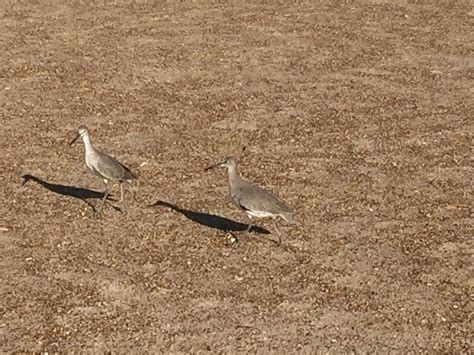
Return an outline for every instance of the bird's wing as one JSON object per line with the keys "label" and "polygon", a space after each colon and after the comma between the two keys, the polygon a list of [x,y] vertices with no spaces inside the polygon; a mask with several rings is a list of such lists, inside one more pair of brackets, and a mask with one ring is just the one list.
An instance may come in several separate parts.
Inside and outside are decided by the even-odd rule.
{"label": "bird's wing", "polygon": [[126,178],[125,180],[137,179],[139,177],[134,173],[126,166],[119,162],[119,163],[126,172]]}
{"label": "bird's wing", "polygon": [[236,195],[238,195],[236,201],[242,209],[258,212],[269,212],[276,215],[293,213],[293,211],[270,192],[258,186],[252,184],[244,180],[241,185],[238,187]]}
{"label": "bird's wing", "polygon": [[100,158],[97,162],[97,165],[95,169],[97,171],[104,177],[109,179],[126,181],[127,180],[135,179],[136,175],[131,172],[131,170],[115,159],[106,154],[102,152],[97,152]]}

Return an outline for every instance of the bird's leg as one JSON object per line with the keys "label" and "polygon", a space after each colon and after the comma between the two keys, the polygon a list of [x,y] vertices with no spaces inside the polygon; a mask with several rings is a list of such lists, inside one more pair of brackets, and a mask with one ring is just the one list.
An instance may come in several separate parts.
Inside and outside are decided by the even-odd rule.
{"label": "bird's leg", "polygon": [[97,210],[97,212],[101,212],[100,211],[104,205],[109,195],[108,188],[107,180],[104,179],[104,183],[105,187],[104,195],[102,201],[102,202]]}
{"label": "bird's leg", "polygon": [[252,217],[248,215],[247,215],[249,222],[247,227],[245,231],[247,233],[249,233],[252,227]]}
{"label": "bird's leg", "polygon": [[275,241],[276,245],[274,246],[280,246],[281,244],[281,237],[279,229],[277,227],[275,220],[273,220],[273,224],[275,229],[277,233],[278,239],[278,241]]}
{"label": "bird's leg", "polygon": [[123,202],[123,182],[121,181],[119,182],[120,186],[120,191],[121,195],[120,202]]}

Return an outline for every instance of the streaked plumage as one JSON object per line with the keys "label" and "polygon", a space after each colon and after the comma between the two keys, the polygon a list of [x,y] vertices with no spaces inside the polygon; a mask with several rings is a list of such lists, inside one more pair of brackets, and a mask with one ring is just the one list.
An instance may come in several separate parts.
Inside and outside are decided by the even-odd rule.
{"label": "streaked plumage", "polygon": [[127,167],[113,158],[106,154],[97,150],[91,144],[92,151],[88,156],[86,153],[86,165],[98,176],[104,179],[115,181],[127,181],[132,180],[138,177]]}
{"label": "streaked plumage", "polygon": [[234,203],[245,212],[253,217],[272,217],[279,216],[289,222],[293,221],[292,220],[293,211],[270,192],[243,179],[238,175],[236,175],[237,179],[231,184],[229,188],[231,197]]}

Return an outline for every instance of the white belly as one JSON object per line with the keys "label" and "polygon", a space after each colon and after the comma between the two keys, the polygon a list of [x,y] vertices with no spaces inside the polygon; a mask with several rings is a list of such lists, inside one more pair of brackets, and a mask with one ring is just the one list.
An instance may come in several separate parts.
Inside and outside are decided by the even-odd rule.
{"label": "white belly", "polygon": [[259,211],[253,211],[247,210],[245,211],[249,217],[259,218],[274,217],[274,214],[270,213],[271,212]]}

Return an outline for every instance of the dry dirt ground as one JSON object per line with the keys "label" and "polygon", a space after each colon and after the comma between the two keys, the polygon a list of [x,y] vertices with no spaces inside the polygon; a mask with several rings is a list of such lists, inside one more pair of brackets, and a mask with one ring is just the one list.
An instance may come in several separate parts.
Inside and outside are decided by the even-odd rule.
{"label": "dry dirt ground", "polygon": [[[179,7],[159,1],[70,2],[11,1],[0,6],[0,102],[1,106],[0,159],[0,351],[96,350],[168,352],[292,352],[409,351],[468,352],[472,345],[472,227],[473,9],[467,2],[446,2],[449,6],[405,2],[269,1],[253,5],[238,1],[225,5],[180,2]],[[282,247],[274,247],[275,230],[271,221],[261,220],[252,234],[243,236],[245,216],[230,204],[225,170],[203,173],[203,168],[228,154],[240,157],[242,175],[273,191],[297,211],[300,225],[277,224],[284,237]],[[102,213],[95,214],[89,204],[98,206],[102,182],[85,168],[82,144],[68,145],[80,123],[89,126],[95,144],[131,167],[140,177],[139,182],[126,191],[126,201],[108,203]],[[32,175],[23,187],[20,176]],[[232,230],[240,242],[231,243]]]}

